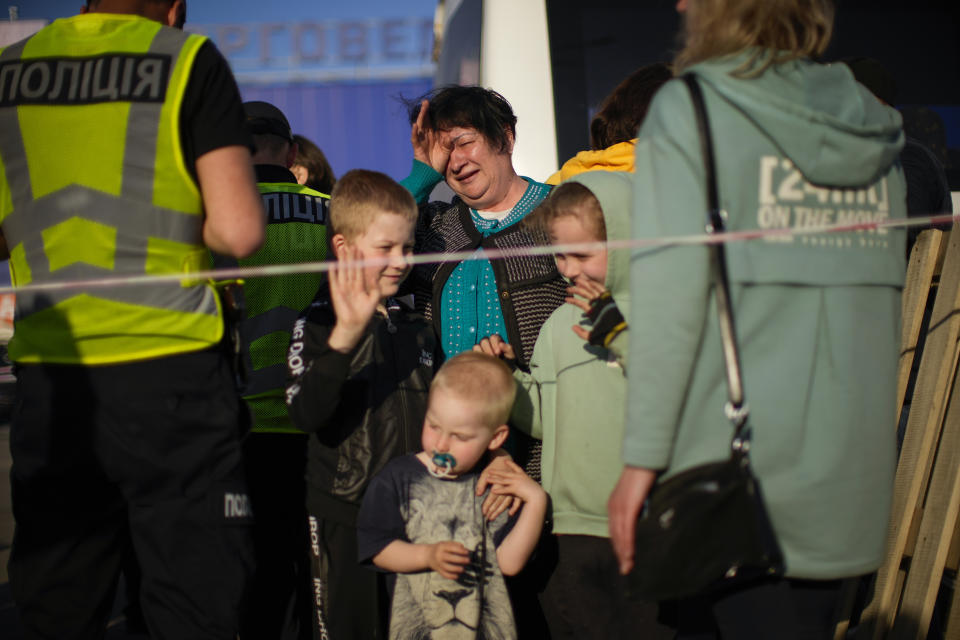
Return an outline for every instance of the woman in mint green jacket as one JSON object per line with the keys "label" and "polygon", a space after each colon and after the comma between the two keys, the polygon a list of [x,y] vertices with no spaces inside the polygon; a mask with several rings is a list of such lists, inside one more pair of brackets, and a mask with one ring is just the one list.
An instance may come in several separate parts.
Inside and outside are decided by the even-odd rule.
{"label": "woman in mint green jacket", "polygon": [[[753,437],[751,456],[786,563],[786,576],[704,599],[681,616],[681,629],[716,632],[724,637],[827,637],[840,579],[873,572],[881,562],[895,467],[894,397],[904,240],[901,231],[880,231],[776,236],[727,245],[727,259]],[[849,222],[879,221],[905,216],[905,185],[896,159],[904,141],[900,117],[857,84],[845,65],[822,66],[808,60],[826,49],[834,12],[828,0],[683,0],[677,6],[685,15],[685,45],[676,62],[678,73],[694,73],[704,93],[716,151],[719,192],[730,230],[804,228]],[[689,246],[635,252],[632,261],[630,368],[623,472],[609,502],[611,538],[624,574],[632,568],[634,523],[652,484],[693,466],[725,458],[733,432],[722,411],[727,396],[707,247]],[[701,234],[706,223],[703,160],[690,96],[682,81],[674,80],[660,89],[637,142],[632,235],[634,239]]]}

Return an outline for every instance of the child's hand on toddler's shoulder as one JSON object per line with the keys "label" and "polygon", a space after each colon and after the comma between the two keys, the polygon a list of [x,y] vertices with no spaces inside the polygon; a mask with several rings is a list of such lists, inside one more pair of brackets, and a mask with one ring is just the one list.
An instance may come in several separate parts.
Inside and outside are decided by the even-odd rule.
{"label": "child's hand on toddler's shoulder", "polygon": [[465,566],[470,562],[470,553],[461,543],[454,541],[446,541],[430,544],[428,564],[430,568],[446,578],[455,580],[463,573]]}
{"label": "child's hand on toddler's shoulder", "polygon": [[[514,515],[522,505],[522,500],[512,495],[495,494],[493,491],[485,498],[481,506],[482,513],[487,520],[494,521],[501,513],[509,508],[509,515]],[[492,483],[490,476],[500,470],[509,471],[508,463],[513,463],[512,459],[506,451],[499,449],[492,454],[492,459],[482,472],[477,484],[477,496],[482,495]]]}
{"label": "child's hand on toddler's shoulder", "polygon": [[[545,503],[547,496],[542,487],[525,473],[522,468],[512,461],[506,460],[506,465],[490,471],[488,481],[492,484],[491,493],[495,495],[502,495],[513,496],[520,499],[525,503]],[[512,509],[511,514],[515,512],[516,509]]]}

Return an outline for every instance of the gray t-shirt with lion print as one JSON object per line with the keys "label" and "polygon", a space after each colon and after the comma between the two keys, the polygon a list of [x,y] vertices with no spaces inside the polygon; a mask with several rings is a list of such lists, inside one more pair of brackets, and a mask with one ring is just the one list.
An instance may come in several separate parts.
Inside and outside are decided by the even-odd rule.
{"label": "gray t-shirt with lion print", "polygon": [[372,480],[365,494],[357,523],[359,561],[367,564],[392,541],[401,540],[416,544],[428,544],[452,540],[462,543],[471,553],[471,561],[457,580],[450,580],[431,570],[407,574],[398,574],[393,595],[389,636],[391,640],[417,640],[423,638],[438,640],[484,639],[511,640],[517,637],[510,601],[496,557],[496,549],[516,521],[504,513],[492,522],[486,522],[480,509],[484,496],[475,496],[476,484],[482,464],[473,471],[453,479],[439,479],[432,476],[415,454],[394,459]]}

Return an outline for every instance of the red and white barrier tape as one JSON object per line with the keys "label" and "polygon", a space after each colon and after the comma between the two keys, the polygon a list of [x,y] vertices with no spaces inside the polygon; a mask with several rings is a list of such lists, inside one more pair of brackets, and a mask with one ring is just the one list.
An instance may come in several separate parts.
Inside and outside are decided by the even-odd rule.
{"label": "red and white barrier tape", "polygon": [[[536,246],[513,249],[496,249],[474,250],[450,253],[416,254],[407,259],[411,265],[454,262],[483,259],[488,260],[501,258],[576,252],[581,251],[640,249],[738,242],[764,238],[864,231],[894,228],[922,227],[960,222],[960,215],[942,214],[933,216],[892,219],[876,222],[792,228],[742,230],[715,234],[708,233],[692,235],[573,244]],[[266,265],[208,270],[195,272],[152,275],[121,275],[94,279],[35,283],[19,286],[0,287],[0,294],[142,285],[231,280],[305,273],[319,273],[329,271],[331,261]],[[382,266],[388,261],[384,258],[372,258],[360,262],[365,266]]]}

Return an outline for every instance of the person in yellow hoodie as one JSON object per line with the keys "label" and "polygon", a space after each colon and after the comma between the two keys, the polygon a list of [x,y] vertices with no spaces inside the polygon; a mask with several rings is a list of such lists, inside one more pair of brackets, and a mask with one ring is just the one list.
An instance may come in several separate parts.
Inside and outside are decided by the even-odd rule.
{"label": "person in yellow hoodie", "polygon": [[591,149],[579,152],[546,180],[547,184],[555,185],[583,172],[597,170],[630,172],[634,170],[635,143],[637,132],[646,115],[649,104],[660,87],[673,77],[670,65],[662,62],[641,67],[626,78],[605,98],[598,112],[591,122]]}

